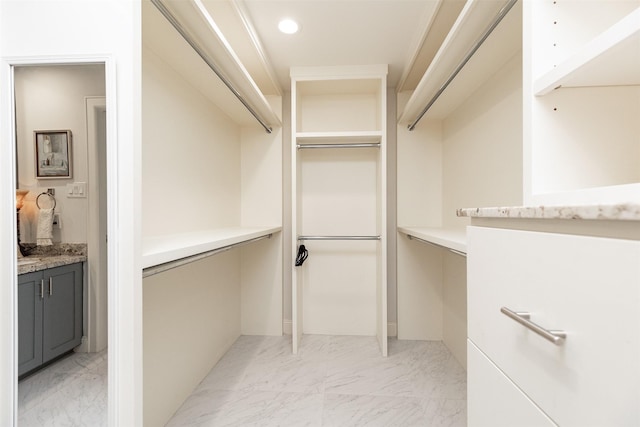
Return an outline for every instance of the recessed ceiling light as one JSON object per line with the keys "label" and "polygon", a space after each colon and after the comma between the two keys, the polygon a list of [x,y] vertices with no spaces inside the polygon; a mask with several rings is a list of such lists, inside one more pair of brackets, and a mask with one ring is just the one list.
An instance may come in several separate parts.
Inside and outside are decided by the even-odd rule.
{"label": "recessed ceiling light", "polygon": [[294,34],[299,31],[299,27],[298,23],[291,19],[284,19],[279,22],[278,27],[281,32],[287,34]]}

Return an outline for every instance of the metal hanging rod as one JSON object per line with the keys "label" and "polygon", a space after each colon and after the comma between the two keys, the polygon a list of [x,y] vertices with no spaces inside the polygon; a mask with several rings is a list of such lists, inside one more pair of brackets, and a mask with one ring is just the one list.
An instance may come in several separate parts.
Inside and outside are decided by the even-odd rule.
{"label": "metal hanging rod", "polygon": [[271,238],[272,234],[262,236],[237,243],[216,249],[179,259],[143,269],[142,277],[144,278],[158,274],[193,262],[242,246],[264,239]]}
{"label": "metal hanging rod", "polygon": [[380,234],[375,236],[298,236],[297,241],[321,240],[327,240],[325,241],[334,240],[355,240],[359,241],[368,240],[381,240]]}
{"label": "metal hanging rod", "polygon": [[418,123],[427,112],[433,105],[468,62],[502,20],[515,4],[518,0],[510,0],[500,11],[478,40],[474,44],[470,50],[435,94],[418,116],[408,127],[409,131],[413,131]]}
{"label": "metal hanging rod", "polygon": [[456,250],[446,246],[442,245],[423,239],[417,237],[409,234],[407,234],[407,238],[410,240],[417,240],[417,241],[443,249],[445,249],[455,254],[462,256],[466,258],[467,254],[464,252]]}
{"label": "metal hanging rod", "polygon": [[381,144],[380,142],[376,143],[354,143],[332,144],[297,144],[297,149],[310,149],[343,148],[380,148]]}
{"label": "metal hanging rod", "polygon": [[184,28],[175,17],[166,7],[161,0],[150,0],[154,5],[176,30],[226,86],[236,97],[268,133],[272,133],[272,128],[266,124],[266,122],[260,118],[259,114],[254,110],[234,86],[227,80],[215,64]]}

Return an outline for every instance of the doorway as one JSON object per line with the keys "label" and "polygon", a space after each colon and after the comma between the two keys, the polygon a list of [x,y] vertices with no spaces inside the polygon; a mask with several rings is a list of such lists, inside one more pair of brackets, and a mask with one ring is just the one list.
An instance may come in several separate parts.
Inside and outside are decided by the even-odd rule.
{"label": "doorway", "polygon": [[[84,264],[83,285],[82,343],[71,357],[84,354],[102,354],[106,365],[106,353],[108,329],[107,299],[108,295],[107,264],[107,133],[105,63],[77,63],[51,64],[15,64],[12,69],[14,91],[16,162],[16,189],[29,190],[32,198],[44,190],[54,189],[55,199],[52,254],[59,248],[61,252],[83,246],[87,260]],[[40,179],[37,173],[38,164],[32,161],[38,142],[33,136],[37,130],[54,130],[58,128],[68,130],[70,135],[69,150],[70,176]],[[76,368],[92,358],[80,357],[79,361],[71,363],[65,358],[58,361],[57,381],[49,384],[53,393],[59,391],[63,384],[67,394],[75,384],[66,380],[65,375],[79,376],[84,374]],[[20,425],[29,425],[30,420],[37,423],[38,402],[31,401],[29,407],[18,401]],[[97,391],[104,403],[102,424],[106,424],[107,410],[106,369],[103,369]],[[26,394],[20,387],[32,378],[28,378],[18,385],[18,399],[24,399]],[[67,370],[65,364],[73,366],[73,370]],[[45,396],[44,388],[37,396]],[[56,364],[52,364],[48,369],[53,369]]]}

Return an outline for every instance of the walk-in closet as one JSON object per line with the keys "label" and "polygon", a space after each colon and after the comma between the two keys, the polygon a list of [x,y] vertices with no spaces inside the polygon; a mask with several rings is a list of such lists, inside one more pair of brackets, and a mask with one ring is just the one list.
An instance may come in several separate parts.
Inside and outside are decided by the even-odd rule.
{"label": "walk-in closet", "polygon": [[[640,0],[118,0],[83,2],[24,0],[0,3],[0,120],[13,124],[12,66],[30,64],[104,63],[106,88],[107,262],[109,307],[108,426],[215,425],[392,425],[509,426],[640,425],[640,81]],[[17,419],[17,300],[16,225],[6,226],[0,241],[0,274],[7,285],[0,294],[0,384],[9,402],[0,401],[0,425],[14,425]],[[16,219],[15,143],[0,146],[0,219]],[[0,125],[5,140],[16,141],[13,132]]]}

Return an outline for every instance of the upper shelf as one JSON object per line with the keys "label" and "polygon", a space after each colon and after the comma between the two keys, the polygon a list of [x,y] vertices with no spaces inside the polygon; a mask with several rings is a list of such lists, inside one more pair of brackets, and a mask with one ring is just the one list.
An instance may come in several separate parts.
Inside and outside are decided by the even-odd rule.
{"label": "upper shelf", "polygon": [[[211,69],[193,48],[173,27],[154,5],[149,2],[143,2],[143,22],[142,37],[144,46],[160,57],[193,86],[237,123],[243,125],[259,125],[256,120],[243,104]],[[161,0],[167,9],[174,15],[184,29],[206,55],[211,58],[221,73],[240,95],[270,127],[281,127],[281,120],[258,87],[221,32],[206,9],[200,7],[192,0]]]}
{"label": "upper shelf", "polygon": [[640,6],[632,12],[593,39],[553,69],[538,78],[534,82],[534,91],[536,95],[545,95],[560,87],[582,87],[628,85],[640,85]]}
{"label": "upper shelf", "polygon": [[[398,121],[402,125],[411,124],[441,88],[451,74],[494,19],[507,1],[499,1],[468,0],[424,75],[400,115]],[[423,118],[441,119],[446,117],[474,92],[521,49],[522,20],[521,15],[522,5],[518,2],[486,40],[429,110]]]}
{"label": "upper shelf", "polygon": [[426,227],[406,227],[402,226],[398,227],[398,231],[402,233],[441,247],[466,254],[467,248],[467,244],[466,233],[464,229],[450,229]]}
{"label": "upper shelf", "polygon": [[162,236],[142,238],[142,265],[143,269],[222,248],[265,236],[281,231],[281,227],[232,227]]}
{"label": "upper shelf", "polygon": [[382,135],[382,131],[346,131],[342,132],[296,132],[296,138],[299,143],[314,143],[325,142],[329,143],[350,142],[356,143],[359,142],[380,142]]}

